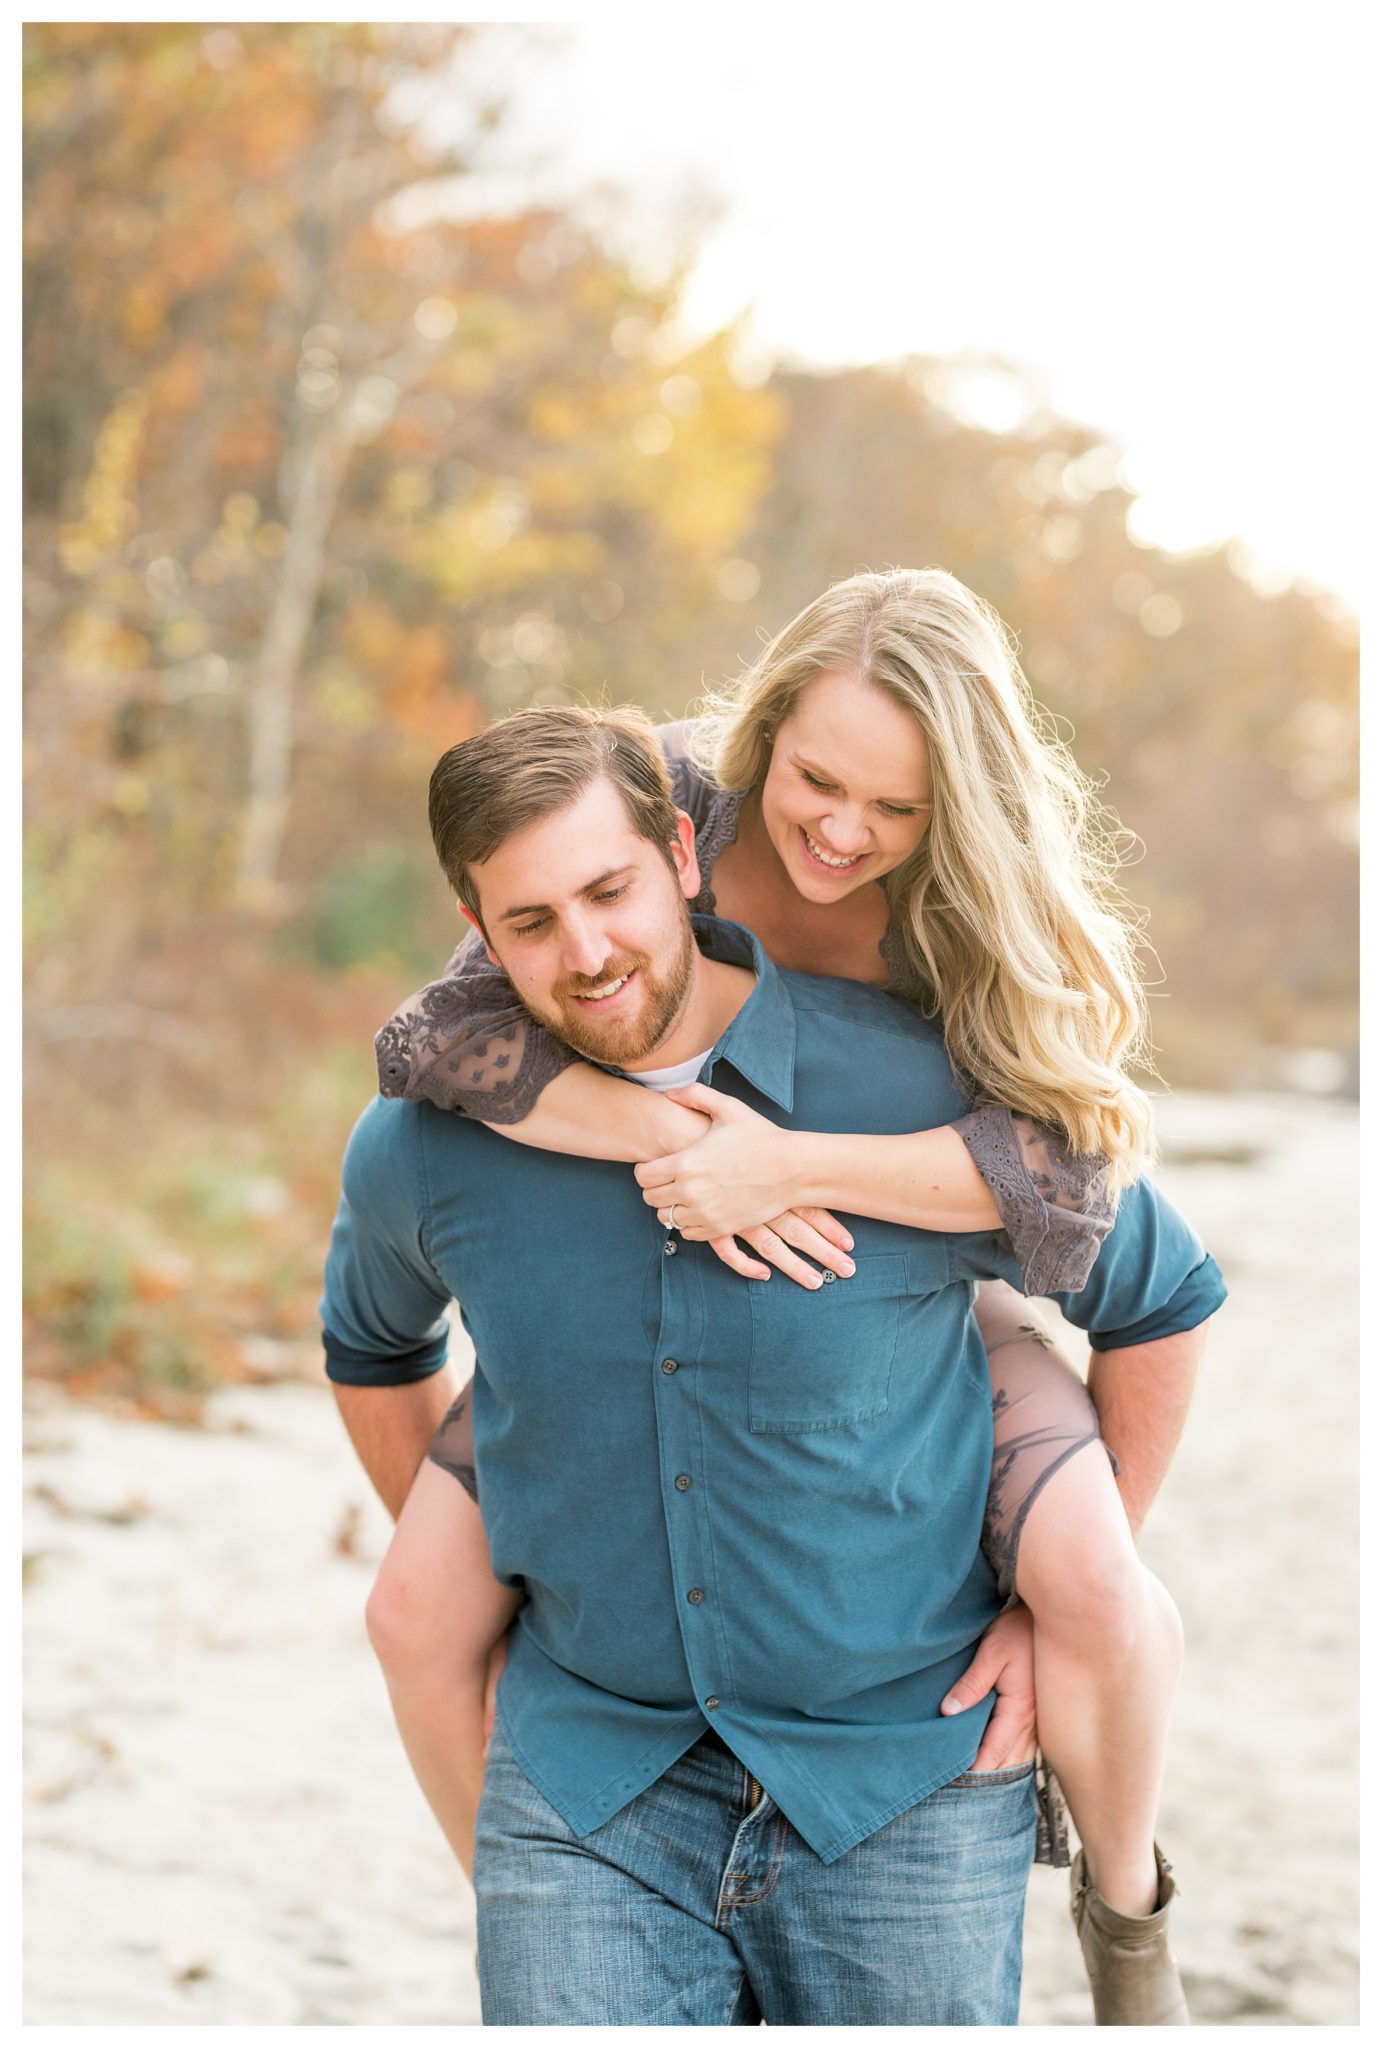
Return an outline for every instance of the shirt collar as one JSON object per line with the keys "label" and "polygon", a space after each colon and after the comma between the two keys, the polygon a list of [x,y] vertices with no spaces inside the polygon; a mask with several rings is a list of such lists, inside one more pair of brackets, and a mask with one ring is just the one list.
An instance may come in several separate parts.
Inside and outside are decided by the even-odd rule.
{"label": "shirt collar", "polygon": [[797,1035],[796,1012],[782,978],[755,935],[745,927],[721,918],[693,915],[692,924],[699,947],[710,958],[750,968],[755,976],[754,988],[712,1051],[705,1072],[708,1081],[720,1059],[727,1060],[750,1086],[788,1113],[793,1105]]}

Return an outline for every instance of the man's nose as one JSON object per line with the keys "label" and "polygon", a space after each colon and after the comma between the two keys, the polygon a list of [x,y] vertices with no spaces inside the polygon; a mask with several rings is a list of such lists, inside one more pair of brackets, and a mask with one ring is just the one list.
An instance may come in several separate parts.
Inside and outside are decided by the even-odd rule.
{"label": "man's nose", "polygon": [[596,979],[610,956],[611,948],[598,922],[585,915],[578,915],[569,919],[563,930],[562,962],[565,973]]}

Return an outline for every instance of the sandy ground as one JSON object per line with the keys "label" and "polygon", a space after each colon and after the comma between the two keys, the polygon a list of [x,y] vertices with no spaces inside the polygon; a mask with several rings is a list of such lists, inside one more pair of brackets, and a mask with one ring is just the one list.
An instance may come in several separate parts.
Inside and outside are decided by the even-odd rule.
{"label": "sandy ground", "polygon": [[[38,1386],[26,1397],[26,2021],[32,2024],[468,2024],[478,2022],[471,1903],[407,1771],[363,1634],[362,1604],[388,1532],[319,1387],[242,1389],[219,1398],[202,1433],[118,1421]],[[1179,1599],[1189,1642],[1161,1832],[1183,1889],[1177,1945],[1201,2023],[1356,2023],[1356,1114],[1300,1098],[1200,1098],[1165,1104],[1166,1183],[1221,1258],[1233,1295],[1216,1328],[1188,1438],[1144,1537],[1144,1554]],[[1060,1875],[1033,1871],[1023,2023],[1088,2024],[1090,2015]]]}

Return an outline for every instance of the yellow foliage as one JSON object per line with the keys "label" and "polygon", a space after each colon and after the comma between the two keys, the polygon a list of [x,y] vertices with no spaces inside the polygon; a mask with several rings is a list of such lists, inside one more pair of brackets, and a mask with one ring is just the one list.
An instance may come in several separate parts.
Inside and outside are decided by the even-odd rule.
{"label": "yellow foliage", "polygon": [[222,510],[222,521],[225,529],[232,534],[246,534],[253,529],[260,516],[260,507],[257,499],[249,492],[242,491],[234,493],[225,500]]}
{"label": "yellow foliage", "polygon": [[551,386],[543,386],[533,393],[528,405],[528,427],[537,439],[554,442],[568,442],[576,438],[585,425],[584,417],[568,391]]}
{"label": "yellow foliage", "polygon": [[184,660],[202,652],[208,643],[208,632],[205,620],[198,614],[186,613],[168,622],[162,631],[162,650],[170,660]]}
{"label": "yellow foliage", "polygon": [[426,508],[432,497],[432,484],[427,474],[421,469],[408,467],[399,469],[390,477],[385,494],[385,504],[390,513],[407,518],[414,517]]}

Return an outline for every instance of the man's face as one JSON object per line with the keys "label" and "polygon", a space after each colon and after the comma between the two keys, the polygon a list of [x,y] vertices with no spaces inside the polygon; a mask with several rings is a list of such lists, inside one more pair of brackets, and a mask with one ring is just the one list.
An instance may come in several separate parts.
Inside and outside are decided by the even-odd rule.
{"label": "man's face", "polygon": [[489,956],[504,969],[525,1007],[547,1029],[585,1055],[611,1065],[626,1066],[648,1059],[671,1031],[687,999],[697,956],[686,901],[700,890],[692,825],[683,814],[669,858],[635,830],[616,787],[602,776],[568,807],[513,835],[473,870]]}

